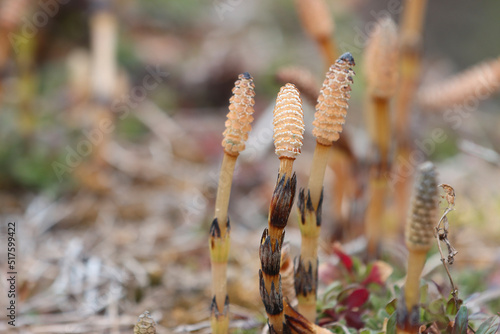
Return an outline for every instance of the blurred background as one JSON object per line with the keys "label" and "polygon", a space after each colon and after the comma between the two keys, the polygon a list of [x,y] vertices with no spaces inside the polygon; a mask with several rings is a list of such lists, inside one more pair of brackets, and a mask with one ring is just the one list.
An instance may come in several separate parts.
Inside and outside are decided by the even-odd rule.
{"label": "blurred background", "polygon": [[[318,46],[303,29],[293,0],[264,1],[220,0],[147,1],[1,0],[0,5],[0,170],[1,258],[5,258],[4,238],[8,220],[17,222],[18,328],[10,328],[1,314],[0,331],[63,333],[130,332],[139,314],[148,309],[164,332],[209,332],[210,270],[208,238],[223,151],[220,144],[232,88],[239,73],[249,72],[255,80],[255,118],[246,149],[237,161],[229,212],[232,224],[228,281],[234,327],[261,330],[266,317],[258,291],[258,250],[279,163],[273,151],[271,117],[280,82],[276,74],[285,67],[296,66],[309,70],[319,88],[327,69]],[[450,215],[450,237],[459,251],[454,268],[462,296],[500,288],[499,252],[500,172],[499,96],[476,100],[459,109],[428,110],[413,99],[408,130],[414,148],[436,164],[441,183],[451,184],[457,193],[456,211]],[[500,2],[474,2],[445,0],[429,2],[426,12],[417,91],[500,55]],[[329,1],[328,6],[335,23],[334,37],[340,53],[350,51],[356,62],[352,98],[344,132],[350,137],[353,153],[360,160],[359,180],[370,166],[371,148],[364,117],[365,83],[363,73],[363,50],[377,19],[390,15],[397,24],[402,10],[400,1]],[[339,213],[334,211],[335,174],[327,169],[323,212],[324,236],[321,260],[330,261],[332,241],[341,241],[348,251],[356,252],[362,239],[355,226],[349,234],[339,232]],[[306,126],[303,154],[295,162],[299,188],[306,184],[315,141],[311,133],[315,105],[303,97]],[[395,267],[395,281],[404,275],[404,246],[402,233],[394,233],[382,244],[384,258]],[[286,233],[294,254],[301,240],[293,212]],[[358,206],[343,224],[359,222],[367,202],[361,185]],[[401,227],[405,221],[396,213],[389,215],[390,224]],[[443,141],[427,141],[437,128],[443,131]],[[430,279],[446,284],[442,271]]]}

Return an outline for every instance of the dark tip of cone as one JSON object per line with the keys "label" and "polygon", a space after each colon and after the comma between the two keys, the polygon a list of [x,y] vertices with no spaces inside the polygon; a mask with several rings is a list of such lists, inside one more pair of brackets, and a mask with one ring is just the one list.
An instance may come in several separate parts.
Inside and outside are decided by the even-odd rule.
{"label": "dark tip of cone", "polygon": [[250,72],[245,72],[242,74],[245,79],[247,79],[247,80],[252,78],[250,74],[248,73]]}
{"label": "dark tip of cone", "polygon": [[356,65],[353,57],[350,52],[346,52],[339,57],[337,61],[343,61],[347,62],[352,66]]}
{"label": "dark tip of cone", "polygon": [[425,172],[431,171],[434,170],[434,164],[432,162],[428,161],[427,161],[423,163],[419,166],[420,171]]}

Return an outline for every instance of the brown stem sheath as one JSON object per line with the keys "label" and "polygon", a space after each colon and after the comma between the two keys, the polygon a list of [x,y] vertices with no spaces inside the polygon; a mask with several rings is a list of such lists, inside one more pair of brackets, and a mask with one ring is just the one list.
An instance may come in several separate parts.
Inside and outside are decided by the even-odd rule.
{"label": "brown stem sheath", "polygon": [[268,315],[268,321],[270,332],[282,333],[285,332],[285,317],[283,309],[283,295],[282,291],[280,270],[281,264],[281,250],[283,243],[284,235],[284,231],[293,202],[295,193],[296,179],[295,175],[288,177],[291,171],[293,159],[281,159],[280,168],[282,172],[279,177],[273,195],[270,207],[268,222],[268,228],[265,229],[261,239],[259,254],[261,262],[261,269],[259,273],[260,294]]}

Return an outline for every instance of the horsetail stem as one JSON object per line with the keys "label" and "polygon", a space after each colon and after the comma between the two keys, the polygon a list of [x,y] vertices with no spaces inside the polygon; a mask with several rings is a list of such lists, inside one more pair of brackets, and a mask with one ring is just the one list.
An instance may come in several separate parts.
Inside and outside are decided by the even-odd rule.
{"label": "horsetail stem", "polygon": [[415,184],[411,205],[408,215],[405,236],[407,247],[409,251],[407,275],[404,290],[404,305],[398,308],[398,326],[403,330],[413,330],[419,327],[419,300],[420,278],[426,259],[427,252],[429,251],[434,241],[434,229],[436,222],[436,215],[438,207],[438,188],[437,175],[434,166],[431,162],[425,162],[419,166],[419,170]]}
{"label": "horsetail stem", "polygon": [[228,312],[229,300],[227,293],[227,263],[229,251],[230,224],[228,214],[227,214],[232,181],[236,160],[240,152],[244,150],[246,140],[251,127],[255,92],[253,80],[249,73],[240,74],[233,90],[233,94],[230,100],[229,111],[225,125],[224,137],[222,144],[224,151],[224,155],[219,178],[215,209],[215,217],[210,228],[210,235],[209,242],[212,273],[212,284],[211,323],[213,333],[224,334],[228,332],[229,322],[229,316]]}
{"label": "horsetail stem", "polygon": [[484,99],[500,90],[500,58],[486,61],[472,67],[444,81],[424,87],[418,94],[418,99],[421,106],[427,109],[431,109],[442,110],[456,106],[461,105],[472,99]]}
{"label": "horsetail stem", "polygon": [[313,134],[316,138],[316,143],[307,190],[301,189],[298,201],[300,228],[302,238],[301,253],[295,269],[295,284],[296,292],[299,303],[298,311],[313,323],[316,318],[317,277],[318,265],[317,260],[318,243],[321,221],[321,208],[323,192],[323,180],[331,146],[337,140],[345,122],[350,94],[353,72],[352,68],[355,64],[350,53],[345,53],[331,66],[327,74],[318,98],[315,116]]}
{"label": "horsetail stem", "polygon": [[276,100],[273,119],[275,152],[280,159],[280,165],[277,182],[272,198],[269,211],[268,226],[264,231],[261,239],[259,251],[261,266],[259,273],[260,294],[268,316],[268,322],[270,333],[289,333],[290,331],[285,321],[280,270],[281,266],[281,251],[286,227],[295,196],[296,177],[292,170],[294,160],[301,152],[304,128],[302,104],[298,90],[293,84],[287,84],[281,88]]}
{"label": "horsetail stem", "polygon": [[326,64],[330,64],[334,62],[338,56],[336,43],[335,43],[333,34],[335,29],[334,21],[333,21],[327,4],[325,0],[296,0],[296,5],[302,25],[307,34],[317,43],[320,48]]}
{"label": "horsetail stem", "polygon": [[387,192],[387,182],[384,176],[389,168],[389,155],[391,147],[391,131],[390,100],[395,94],[398,81],[398,59],[399,55],[397,33],[396,27],[392,19],[388,18],[378,22],[376,27],[369,39],[365,54],[365,69],[368,93],[367,100],[368,106],[367,110],[368,126],[370,135],[377,152],[377,162],[375,170],[371,173],[369,186],[370,198],[365,219],[365,232],[368,242],[367,248],[369,257],[373,258],[377,255],[383,228],[382,223],[385,210],[385,203]]}
{"label": "horsetail stem", "polygon": [[369,128],[372,140],[376,145],[381,159],[383,163],[387,163],[390,148],[391,138],[389,107],[389,102],[396,92],[398,81],[398,61],[399,55],[397,33],[396,27],[392,19],[387,18],[378,22],[373,33],[369,38],[367,47],[365,53],[365,67],[369,104]]}
{"label": "horsetail stem", "polygon": [[[421,61],[421,54],[423,30],[427,0],[405,0],[403,4],[403,11],[400,26],[399,38],[400,42],[400,53],[401,53],[399,65],[400,77],[398,92],[394,102],[394,129],[397,147],[395,157],[396,164],[395,169],[402,170],[405,168],[402,161],[409,161],[413,148],[411,142],[411,131],[409,131],[409,123],[411,111],[411,106],[419,80]],[[407,210],[407,199],[411,191],[411,184],[412,176],[403,178],[395,185],[395,205],[397,213],[397,221],[404,222]]]}

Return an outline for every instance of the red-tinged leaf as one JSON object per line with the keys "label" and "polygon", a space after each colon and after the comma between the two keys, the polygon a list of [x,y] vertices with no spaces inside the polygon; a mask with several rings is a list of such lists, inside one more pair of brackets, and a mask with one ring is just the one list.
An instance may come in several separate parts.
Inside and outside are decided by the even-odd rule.
{"label": "red-tinged leaf", "polygon": [[366,286],[367,285],[373,283],[383,286],[383,282],[381,281],[379,269],[378,267],[374,265],[371,269],[370,272],[367,277],[363,280],[362,284]]}
{"label": "red-tinged leaf", "polygon": [[329,317],[325,317],[327,318],[322,318],[318,320],[318,326],[322,327],[326,326],[325,325],[338,321]]}
{"label": "red-tinged leaf", "polygon": [[362,284],[366,286],[367,285],[373,283],[377,284],[381,286],[384,286],[387,279],[392,273],[393,269],[390,265],[382,261],[376,261],[372,266],[370,271],[366,278],[363,280]]}
{"label": "red-tinged leaf", "polygon": [[340,261],[343,265],[348,271],[350,273],[352,273],[353,267],[353,261],[351,257],[349,255],[345,254],[339,243],[335,243],[333,246],[333,250],[335,254],[339,257]]}
{"label": "red-tinged leaf", "polygon": [[364,288],[360,288],[355,290],[344,300],[341,303],[347,307],[348,309],[357,308],[361,307],[364,303],[366,303],[369,297],[369,291]]}
{"label": "red-tinged leaf", "polygon": [[333,308],[331,308],[329,309],[323,310],[323,315],[325,315],[326,316],[320,319],[319,318],[318,325],[323,326],[326,324],[338,321],[339,320],[339,316]]}
{"label": "red-tinged leaf", "polygon": [[357,328],[355,329],[360,329],[364,327],[364,322],[362,321],[361,314],[360,312],[355,312],[349,311],[347,312],[346,312],[344,317],[346,321],[346,324],[350,327]]}
{"label": "red-tinged leaf", "polygon": [[324,314],[329,317],[335,320],[339,319],[338,318],[338,315],[336,313],[334,309],[327,309],[323,311]]}

